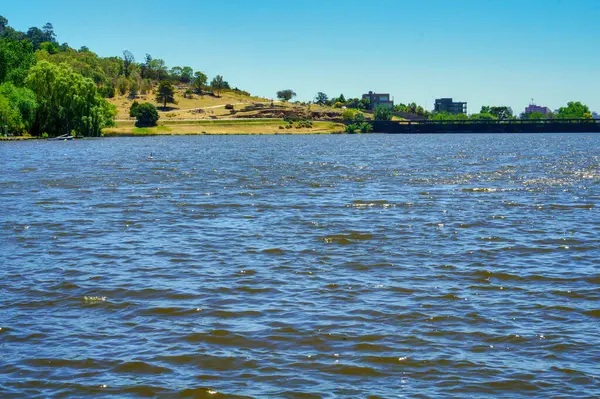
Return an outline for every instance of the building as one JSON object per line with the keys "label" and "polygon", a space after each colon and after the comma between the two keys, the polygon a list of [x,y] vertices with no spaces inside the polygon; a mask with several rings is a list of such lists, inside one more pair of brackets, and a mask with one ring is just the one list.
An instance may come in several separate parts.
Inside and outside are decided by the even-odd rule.
{"label": "building", "polygon": [[548,107],[542,106],[538,106],[532,103],[527,107],[526,108],[524,112],[525,114],[540,113],[544,115],[547,115],[551,113],[551,111]]}
{"label": "building", "polygon": [[598,112],[593,112],[592,114],[592,118],[598,120],[600,120],[600,114],[596,113]]}
{"label": "building", "polygon": [[467,114],[467,102],[454,102],[452,98],[444,98],[440,99],[436,99],[435,102],[434,112],[439,113],[447,113],[456,115],[459,114]]}
{"label": "building", "polygon": [[370,101],[370,110],[373,110],[378,107],[384,107],[393,110],[394,108],[394,104],[393,100],[390,100],[390,94],[375,93],[371,91],[367,94],[363,94],[362,99],[366,99]]}

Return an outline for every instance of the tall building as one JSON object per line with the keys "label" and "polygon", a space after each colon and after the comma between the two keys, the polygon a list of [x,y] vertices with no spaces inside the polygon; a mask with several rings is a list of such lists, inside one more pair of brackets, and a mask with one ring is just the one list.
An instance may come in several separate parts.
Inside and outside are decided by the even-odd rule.
{"label": "tall building", "polygon": [[434,111],[438,113],[447,113],[456,115],[459,114],[467,114],[467,102],[454,102],[452,98],[444,98],[440,99],[436,99],[435,104]]}
{"label": "tall building", "polygon": [[370,110],[374,110],[375,108],[381,106],[393,110],[394,108],[394,104],[393,100],[390,100],[390,94],[375,93],[371,91],[367,94],[363,94],[362,99],[368,99],[370,102]]}
{"label": "tall building", "polygon": [[544,115],[550,114],[551,110],[547,107],[543,106],[538,106],[534,104],[531,104],[526,108],[524,113],[528,114],[535,113],[540,113]]}

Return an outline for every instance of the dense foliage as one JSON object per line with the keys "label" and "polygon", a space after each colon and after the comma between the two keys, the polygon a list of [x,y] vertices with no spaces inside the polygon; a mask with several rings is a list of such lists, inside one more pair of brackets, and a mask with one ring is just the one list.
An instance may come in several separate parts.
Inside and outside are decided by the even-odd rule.
{"label": "dense foliage", "polygon": [[149,127],[156,126],[159,116],[155,105],[151,103],[145,103],[139,104],[135,103],[135,107],[132,105],[131,113],[133,117],[136,117],[136,127]]}
{"label": "dense foliage", "polygon": [[279,91],[276,94],[278,99],[279,99],[286,102],[290,100],[295,97],[296,97],[296,93],[292,90],[290,89],[287,89]]}
{"label": "dense foliage", "polygon": [[65,64],[55,65],[45,61],[39,61],[30,71],[25,83],[36,95],[38,103],[37,110],[31,131],[35,134],[41,134],[46,132],[52,135],[67,134],[74,132],[86,136],[100,136],[102,127],[111,126],[115,113],[115,108],[98,94],[97,88],[93,81],[75,72]]}
{"label": "dense foliage", "polygon": [[389,108],[378,106],[380,107],[376,107],[373,113],[373,116],[374,120],[381,121],[388,121],[392,119],[392,112]]}

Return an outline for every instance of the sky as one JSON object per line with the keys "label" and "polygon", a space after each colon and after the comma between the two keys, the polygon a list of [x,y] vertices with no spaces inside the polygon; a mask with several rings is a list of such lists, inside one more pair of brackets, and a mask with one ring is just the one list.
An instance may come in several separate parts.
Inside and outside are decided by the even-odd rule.
{"label": "sky", "polygon": [[128,49],[142,62],[146,53],[165,60],[168,66],[190,66],[212,77],[220,73],[231,85],[271,99],[279,89],[294,89],[300,101],[310,101],[320,90],[331,96],[359,97],[370,90],[393,95],[396,103],[416,103],[432,110],[435,98],[447,97],[469,102],[469,113],[477,113],[482,105],[508,105],[518,114],[531,102],[556,109],[570,101],[581,101],[600,113],[600,0],[374,0],[370,1],[308,0],[293,1],[281,0],[179,0],[174,3],[154,0],[52,1],[29,0],[25,2],[4,1],[0,11],[12,27],[22,30],[52,22],[60,43],[66,42],[75,49],[85,45],[101,56],[116,56]]}

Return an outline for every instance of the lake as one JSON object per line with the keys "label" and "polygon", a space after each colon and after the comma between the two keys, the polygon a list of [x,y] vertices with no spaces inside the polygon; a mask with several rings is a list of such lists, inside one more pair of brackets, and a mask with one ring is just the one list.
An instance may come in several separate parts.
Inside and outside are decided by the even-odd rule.
{"label": "lake", "polygon": [[206,136],[123,138],[54,142],[0,142],[0,294],[0,398],[40,397],[289,398],[587,398],[600,397],[600,135],[467,135]]}

